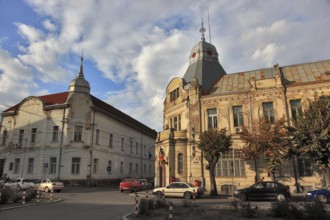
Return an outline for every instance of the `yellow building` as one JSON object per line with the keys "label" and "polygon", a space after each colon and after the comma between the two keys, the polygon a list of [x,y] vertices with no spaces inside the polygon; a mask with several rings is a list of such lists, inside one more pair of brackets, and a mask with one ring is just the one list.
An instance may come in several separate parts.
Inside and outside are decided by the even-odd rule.
{"label": "yellow building", "polygon": [[[227,74],[218,61],[218,54],[215,46],[205,41],[203,29],[202,34],[201,41],[192,48],[189,57],[189,65],[183,77],[177,77],[171,80],[166,89],[166,97],[164,101],[164,130],[159,132],[156,140],[155,185],[163,186],[174,180],[202,184],[208,191],[210,187],[209,172],[206,168],[207,161],[203,157],[196,144],[199,139],[199,134],[210,128],[226,128],[232,135],[233,144],[230,152],[223,154],[218,162],[216,170],[216,179],[218,191],[235,188],[242,188],[253,184],[255,180],[255,170],[252,162],[243,160],[241,150],[244,145],[238,134],[243,125],[250,127],[252,122],[263,116],[272,121],[285,117],[289,123],[302,108],[303,104],[308,98],[313,98],[315,91],[330,97],[330,60],[321,61],[280,67],[279,63],[272,67],[242,72]],[[312,189],[321,186],[321,177],[317,169],[311,166],[310,160],[306,158],[299,158],[296,164],[299,178],[299,183],[307,189]],[[293,162],[289,160],[284,164],[276,175],[276,180],[292,186],[290,190],[294,190]],[[264,177],[266,181],[272,179],[265,170],[265,164],[260,160],[258,170],[259,178]]]}

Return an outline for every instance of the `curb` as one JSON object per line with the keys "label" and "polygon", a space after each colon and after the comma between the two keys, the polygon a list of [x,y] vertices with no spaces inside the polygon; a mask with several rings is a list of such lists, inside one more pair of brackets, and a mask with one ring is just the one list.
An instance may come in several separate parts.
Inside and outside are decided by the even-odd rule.
{"label": "curb", "polygon": [[64,201],[61,199],[56,199],[58,200],[48,201],[38,203],[34,203],[22,205],[20,205],[9,207],[5,207],[1,208],[0,206],[0,212],[9,210],[22,208],[29,207],[33,206],[42,205],[53,203]]}

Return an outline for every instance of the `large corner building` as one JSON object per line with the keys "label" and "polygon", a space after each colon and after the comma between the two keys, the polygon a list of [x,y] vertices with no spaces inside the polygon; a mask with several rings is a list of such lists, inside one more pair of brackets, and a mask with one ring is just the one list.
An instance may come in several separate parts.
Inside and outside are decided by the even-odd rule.
{"label": "large corner building", "polygon": [[[170,181],[186,181],[203,184],[206,189],[210,189],[209,172],[206,168],[207,161],[203,159],[202,155],[196,144],[201,133],[210,128],[227,128],[232,136],[233,144],[230,151],[222,155],[217,164],[216,171],[216,178],[217,188],[223,191],[246,187],[254,183],[255,179],[254,165],[248,161],[243,161],[241,149],[245,145],[240,139],[239,133],[243,125],[251,127],[251,122],[258,120],[263,116],[273,122],[284,116],[289,123],[302,110],[304,102],[309,98],[313,99],[315,92],[330,97],[330,60],[284,66],[277,64],[273,67],[228,74],[219,63],[217,50],[215,46],[205,41],[204,34],[205,29],[201,28],[201,40],[192,48],[189,57],[189,65],[182,78],[178,77],[172,79],[166,89],[166,97],[164,101],[164,130],[158,133],[156,144],[155,184],[161,186],[167,185]],[[313,168],[310,159],[301,157],[296,164],[300,184],[307,189],[313,189],[321,186],[322,177],[317,169]],[[276,174],[276,180],[292,186],[294,185],[294,170],[292,161],[287,161]],[[269,181],[272,177],[265,171],[265,164],[259,161],[259,175]]]}
{"label": "large corner building", "polygon": [[75,183],[91,183],[95,184],[104,182],[115,181],[127,176],[139,178],[154,178],[154,158],[156,131],[143,124],[90,94],[90,85],[84,77],[82,62],[77,76],[69,85],[68,91],[60,93],[41,96],[29,96],[16,105],[2,112],[0,148],[0,178],[14,178],[18,177],[33,178],[57,178],[64,181]]}

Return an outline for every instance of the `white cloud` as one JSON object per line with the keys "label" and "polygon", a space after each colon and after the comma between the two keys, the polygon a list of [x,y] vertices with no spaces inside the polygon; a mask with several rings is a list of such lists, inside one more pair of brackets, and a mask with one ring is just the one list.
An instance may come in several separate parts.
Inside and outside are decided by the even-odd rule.
{"label": "white cloud", "polygon": [[42,23],[44,27],[48,30],[53,32],[56,31],[56,25],[53,23],[48,19],[47,19],[42,22]]}

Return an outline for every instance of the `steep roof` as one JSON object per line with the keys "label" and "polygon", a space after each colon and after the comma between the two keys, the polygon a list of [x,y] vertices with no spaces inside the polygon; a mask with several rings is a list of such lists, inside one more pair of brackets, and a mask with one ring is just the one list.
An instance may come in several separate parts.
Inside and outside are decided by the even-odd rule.
{"label": "steep roof", "polygon": [[[330,80],[330,60],[324,60],[320,61],[279,67],[281,73],[283,78],[282,79],[283,83],[287,86],[299,84],[304,83],[311,83],[322,80]],[[250,89],[249,81],[252,77],[256,80],[268,79],[275,78],[276,74],[275,67],[271,68],[267,68],[235,73],[225,75],[218,80],[214,85],[212,90],[209,94],[223,93],[241,91]]]}
{"label": "steep roof", "polygon": [[[90,96],[93,104],[96,109],[100,111],[104,114],[108,115],[128,125],[144,132],[152,137],[156,138],[157,134],[157,132],[140,122],[110,105],[95,97],[91,95]],[[69,93],[70,92],[61,92],[63,93],[59,93],[35,97],[40,99],[44,104],[44,108],[46,108],[50,106],[66,104]],[[2,112],[2,115],[11,114],[15,114],[19,107],[20,103]],[[25,99],[21,102],[22,103]]]}

